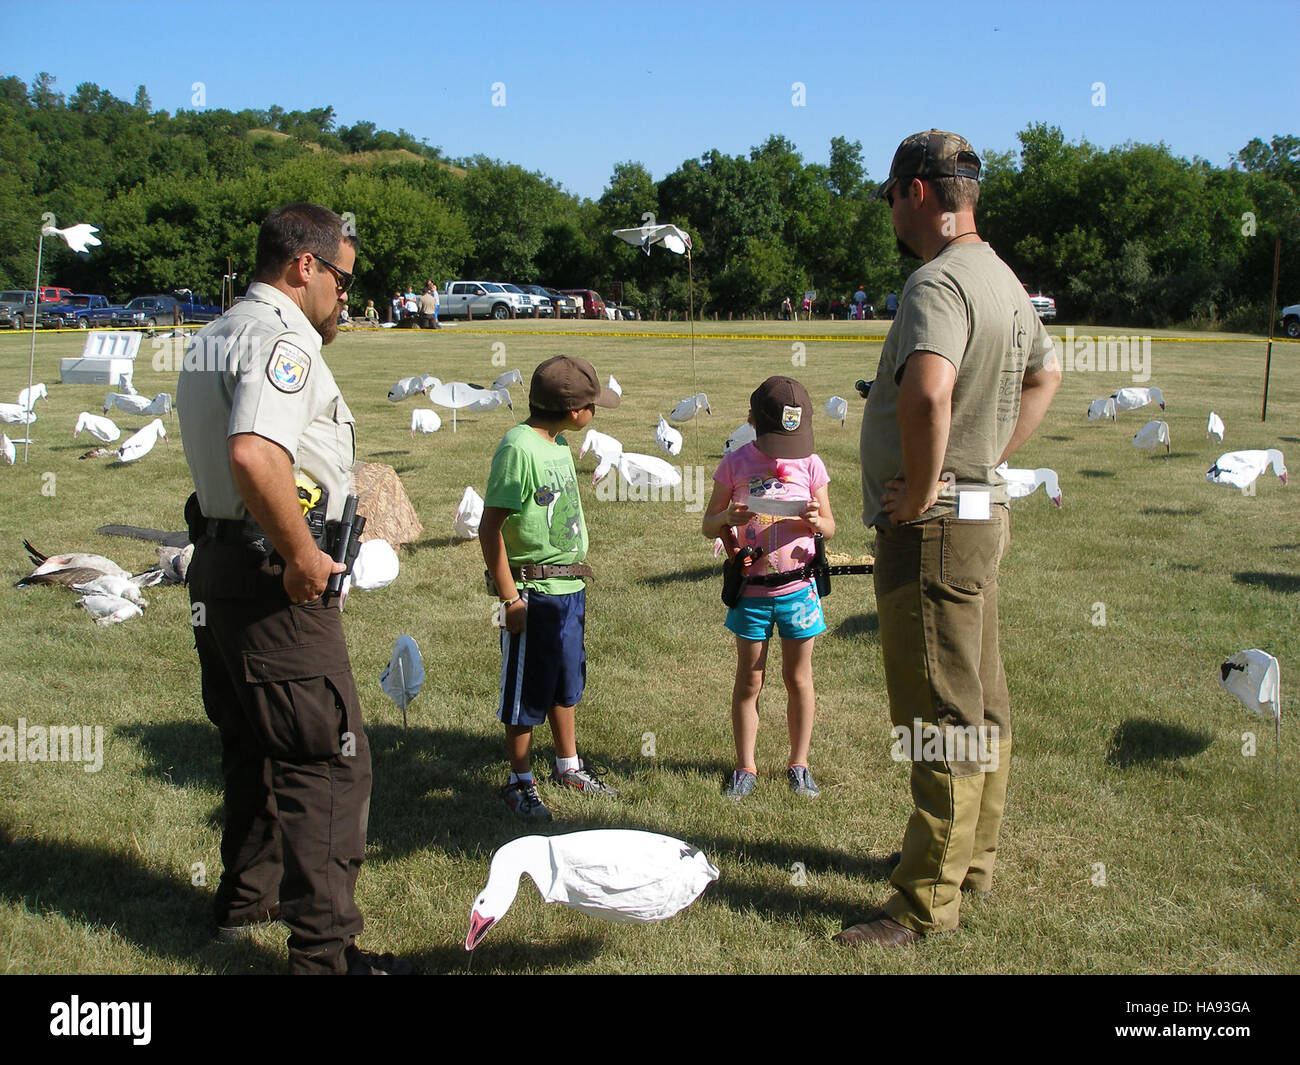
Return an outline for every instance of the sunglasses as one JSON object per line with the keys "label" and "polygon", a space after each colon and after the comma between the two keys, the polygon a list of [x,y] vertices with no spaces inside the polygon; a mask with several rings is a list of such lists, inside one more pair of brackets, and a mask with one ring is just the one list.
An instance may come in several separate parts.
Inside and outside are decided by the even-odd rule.
{"label": "sunglasses", "polygon": [[337,289],[343,294],[348,293],[355,280],[354,274],[343,271],[324,258],[318,255],[314,255],[314,259],[330,270],[334,276]]}

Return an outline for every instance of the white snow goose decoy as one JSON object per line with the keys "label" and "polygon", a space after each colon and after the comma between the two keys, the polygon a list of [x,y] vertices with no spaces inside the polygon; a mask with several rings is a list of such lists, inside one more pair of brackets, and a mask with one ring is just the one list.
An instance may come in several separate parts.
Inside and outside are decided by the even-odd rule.
{"label": "white snow goose decoy", "polygon": [[756,439],[756,430],[747,422],[733,431],[724,444],[724,453],[728,454],[737,450]]}
{"label": "white snow goose decoy", "polygon": [[1119,390],[1110,397],[1115,401],[1115,407],[1118,413],[1141,408],[1153,402],[1157,402],[1161,409],[1165,409],[1162,391],[1158,388],[1138,388],[1132,387]]}
{"label": "white snow goose decoy", "polygon": [[112,420],[83,411],[79,415],[73,434],[74,438],[84,430],[105,443],[116,442],[121,436],[120,430]]}
{"label": "white snow goose decoy", "polygon": [[681,400],[670,413],[669,418],[674,422],[684,422],[692,419],[702,410],[706,413],[711,415],[711,411],[706,394],[700,393]]}
{"label": "white snow goose decoy", "polygon": [[621,479],[632,488],[643,489],[672,487],[681,483],[682,476],[679,470],[662,459],[653,456],[624,452],[619,457],[616,465]]}
{"label": "white snow goose decoy", "polygon": [[412,395],[421,393],[425,391],[424,377],[419,376],[413,376],[399,380],[388,392],[387,397],[389,402],[396,403]]}
{"label": "white snow goose decoy", "polygon": [[411,436],[413,437],[417,431],[424,434],[428,434],[438,431],[441,426],[441,418],[437,412],[429,408],[418,408],[411,411]]}
{"label": "white snow goose decoy", "polygon": [[0,403],[0,422],[26,425],[34,423],[38,418],[33,409],[18,404]]}
{"label": "white snow goose decoy", "polygon": [[147,454],[151,451],[159,439],[166,440],[167,434],[163,423],[160,419],[156,418],[143,428],[124,441],[117,452],[117,459],[123,463],[135,461]]}
{"label": "white snow goose decoy", "polygon": [[1132,445],[1137,448],[1150,450],[1164,443],[1168,455],[1170,448],[1170,436],[1168,424],[1162,421],[1150,421],[1143,426],[1133,438]]}
{"label": "white snow goose decoy", "polygon": [[1277,449],[1240,451],[1222,454],[1207,472],[1206,480],[1212,483],[1243,489],[1248,488],[1270,464],[1283,485],[1287,483],[1287,471],[1281,451]]}
{"label": "white snow goose decoy", "polygon": [[1219,442],[1222,442],[1224,436],[1225,426],[1220,416],[1216,412],[1211,411],[1208,418],[1206,432],[1207,439],[1212,436],[1216,437]]}
{"label": "white snow goose decoy", "polygon": [[521,875],[527,874],[536,884],[545,903],[558,903],[595,917],[614,922],[643,923],[667,919],[691,904],[720,873],[700,850],[680,840],[655,833],[626,830],[592,830],[552,836],[526,836],[502,846],[492,858],[488,881],[472,907],[465,949],[472,951],[505,915],[517,895]]}
{"label": "white snow goose decoy", "polygon": [[1033,494],[1040,485],[1044,486],[1046,494],[1057,508],[1062,507],[1062,496],[1057,473],[1050,468],[1022,469],[1011,469],[1004,463],[995,468],[995,472],[1002,476],[1007,486],[1008,494],[1011,499],[1023,498]]}
{"label": "white snow goose decoy", "polygon": [[1088,421],[1097,421],[1107,419],[1114,421],[1116,417],[1116,401],[1112,398],[1108,397],[1094,400],[1090,403],[1087,414]]}
{"label": "white snow goose decoy", "polygon": [[129,414],[154,416],[169,413],[172,408],[172,399],[169,393],[159,393],[151,400],[139,395],[130,395],[122,393],[108,393],[104,399],[103,411],[105,415],[115,406]]}
{"label": "white snow goose decoy", "polygon": [[660,414],[654,435],[655,442],[663,451],[671,456],[680,454],[683,443],[682,433],[670,425]]}
{"label": "white snow goose decoy", "polygon": [[18,397],[18,405],[23,408],[29,410],[33,408],[37,399],[43,398],[48,399],[47,386],[41,382],[21,390]]}
{"label": "white snow goose decoy", "polygon": [[617,439],[590,428],[585,435],[578,457],[583,457],[590,451],[596,455],[598,463],[593,475],[592,484],[594,484],[607,474],[623,453],[623,446]]}

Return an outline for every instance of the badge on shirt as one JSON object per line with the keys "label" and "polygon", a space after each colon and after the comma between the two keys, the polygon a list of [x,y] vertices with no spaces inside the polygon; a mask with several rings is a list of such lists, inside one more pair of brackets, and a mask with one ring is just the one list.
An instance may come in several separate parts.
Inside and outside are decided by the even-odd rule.
{"label": "badge on shirt", "polygon": [[801,407],[795,406],[784,406],[783,410],[781,423],[784,430],[788,432],[792,432],[799,428],[801,420]]}
{"label": "badge on shirt", "polygon": [[310,355],[299,347],[285,340],[280,340],[274,346],[267,367],[267,376],[271,383],[280,391],[291,394],[301,391],[307,381],[311,360]]}

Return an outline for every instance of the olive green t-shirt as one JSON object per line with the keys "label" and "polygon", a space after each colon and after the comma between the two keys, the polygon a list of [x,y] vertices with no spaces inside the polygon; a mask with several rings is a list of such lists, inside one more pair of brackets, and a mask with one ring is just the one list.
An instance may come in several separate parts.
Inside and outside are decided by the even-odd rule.
{"label": "olive green t-shirt", "polygon": [[[941,470],[960,486],[990,486],[992,504],[1008,502],[1004,481],[994,471],[1019,419],[1022,377],[1042,371],[1054,347],[1017,277],[986,243],[953,244],[914,272],[904,286],[896,317],[883,344],[880,362],[865,408],[860,444],[864,523],[871,527],[881,516],[881,493],[887,480],[903,476],[903,460],[897,408],[900,382],[908,357],[916,351],[930,351],[950,361],[957,373],[952,396],[951,429]],[[950,514],[957,502],[954,494],[946,492],[918,521]]]}
{"label": "olive green t-shirt", "polygon": [[[568,565],[582,562],[586,555],[588,541],[572,454],[563,436],[557,436],[553,444],[527,424],[518,424],[506,433],[494,454],[483,504],[512,512],[502,526],[502,535],[510,565],[539,564]],[[523,586],[549,594],[564,594],[583,589],[582,578],[550,578],[540,581],[521,582]]]}

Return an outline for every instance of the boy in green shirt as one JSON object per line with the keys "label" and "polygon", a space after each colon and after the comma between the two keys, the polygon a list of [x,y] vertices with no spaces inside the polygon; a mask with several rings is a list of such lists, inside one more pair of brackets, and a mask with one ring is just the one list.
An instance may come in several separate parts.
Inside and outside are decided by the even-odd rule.
{"label": "boy in green shirt", "polygon": [[529,418],[506,433],[493,457],[478,535],[485,562],[500,599],[502,664],[498,718],[505,724],[511,773],[501,796],[516,815],[526,820],[551,821],[551,814],[537,793],[529,759],[533,726],[550,721],[557,756],[552,780],[591,795],[617,796],[617,792],[588,771],[577,754],[574,714],[585,684],[586,664],[584,647],[585,589],[587,537],[572,454],[560,432],[587,428],[598,406],[616,408],[620,396],[602,385],[589,361],[559,355],[536,367],[530,385]]}

